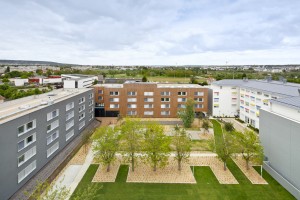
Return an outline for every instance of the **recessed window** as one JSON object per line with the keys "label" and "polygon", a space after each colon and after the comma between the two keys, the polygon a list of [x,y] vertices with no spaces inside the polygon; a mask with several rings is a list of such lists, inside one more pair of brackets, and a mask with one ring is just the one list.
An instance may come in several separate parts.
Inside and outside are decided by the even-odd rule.
{"label": "recessed window", "polygon": [[170,92],[168,91],[163,91],[165,92],[161,92],[161,96],[170,96]]}
{"label": "recessed window", "polygon": [[161,102],[170,102],[170,98],[161,98]]}
{"label": "recessed window", "polygon": [[126,94],[129,96],[136,96],[137,92],[133,91],[131,91]]}
{"label": "recessed window", "polygon": [[24,139],[20,141],[19,140],[17,147],[18,145],[18,152],[22,150],[36,141],[36,133],[33,134]]}
{"label": "recessed window", "polygon": [[119,94],[119,92],[117,91],[110,91],[110,95],[113,96],[118,96]]}
{"label": "recessed window", "polygon": [[181,96],[186,96],[187,92],[178,92],[178,95]]}
{"label": "recessed window", "polygon": [[36,120],[32,120],[34,121],[31,121],[27,123],[22,125],[23,126],[18,127],[18,136],[20,136],[34,129],[35,127],[36,129]]}
{"label": "recessed window", "polygon": [[74,102],[71,102],[67,104],[66,107],[66,111],[70,110],[70,109],[74,108]]}

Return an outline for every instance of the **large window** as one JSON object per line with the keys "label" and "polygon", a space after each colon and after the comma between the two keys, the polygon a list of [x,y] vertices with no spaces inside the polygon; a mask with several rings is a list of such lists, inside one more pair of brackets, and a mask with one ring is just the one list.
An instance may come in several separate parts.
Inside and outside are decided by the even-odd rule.
{"label": "large window", "polygon": [[74,117],[74,110],[66,114],[66,121],[67,121],[72,118]]}
{"label": "large window", "polygon": [[179,94],[177,95],[182,96],[186,96],[187,94],[187,92],[181,92],[183,91],[177,93]]}
{"label": "large window", "polygon": [[66,134],[66,141],[67,141],[74,136],[74,129],[71,130],[71,131]]}
{"label": "large window", "polygon": [[20,136],[34,129],[35,127],[36,129],[36,120],[32,120],[34,121],[31,121],[27,123],[22,125],[23,126],[18,127],[18,136]]}
{"label": "large window", "polygon": [[137,92],[133,91],[131,91],[126,94],[129,96],[136,96]]}
{"label": "large window", "polygon": [[144,96],[153,96],[154,92],[144,92]]}
{"label": "large window", "polygon": [[36,146],[33,147],[20,156],[18,158],[18,167],[20,167],[22,165],[31,158],[35,155],[36,155]]}
{"label": "large window", "polygon": [[35,160],[31,163],[24,169],[18,173],[18,183],[19,183],[27,177],[32,171],[36,169],[36,160]]}
{"label": "large window", "polygon": [[57,109],[53,111],[48,113],[47,116],[47,121],[48,121],[58,116],[59,116],[59,109]]}
{"label": "large window", "polygon": [[83,112],[81,111],[85,110],[85,105],[83,105],[79,107],[79,112]]}
{"label": "large window", "polygon": [[92,99],[94,96],[94,94],[92,93],[89,94],[89,99]]}
{"label": "large window", "polygon": [[22,140],[18,142],[18,152],[22,150],[36,141],[36,133],[33,134]]}
{"label": "large window", "polygon": [[113,96],[118,96],[119,94],[119,92],[117,91],[110,91],[110,95]]}
{"label": "large window", "polygon": [[153,102],[155,100],[152,98],[144,98],[144,102]]}
{"label": "large window", "polygon": [[170,102],[170,98],[161,98],[161,102]]}
{"label": "large window", "polygon": [[197,96],[203,96],[204,94],[204,92],[195,92],[194,95]]}
{"label": "large window", "polygon": [[132,116],[133,115],[137,115],[137,112],[135,111],[129,111],[128,110],[127,115]]}
{"label": "large window", "polygon": [[187,98],[178,98],[178,102],[186,102],[187,100]]}
{"label": "large window", "polygon": [[152,104],[144,104],[144,108],[154,108],[154,105]]}
{"label": "large window", "polygon": [[74,119],[72,120],[67,123],[66,124],[66,131],[70,129],[72,126],[73,128],[74,123]]}
{"label": "large window", "polygon": [[84,117],[85,119],[85,112],[84,112],[80,114],[79,117],[79,121],[81,121]]}
{"label": "large window", "polygon": [[68,111],[73,108],[74,108],[74,102],[71,102],[67,104],[66,107],[66,111]]}
{"label": "large window", "polygon": [[47,145],[51,144],[51,143],[59,137],[59,130],[56,130],[55,132],[47,137]]}
{"label": "large window", "polygon": [[178,104],[178,108],[186,108],[186,105],[184,104]]}
{"label": "large window", "polygon": [[135,104],[127,104],[127,108],[137,108],[137,105]]}
{"label": "large window", "polygon": [[119,102],[119,98],[110,98],[109,101],[112,102]]}
{"label": "large window", "polygon": [[79,125],[79,130],[81,130],[85,125],[85,121],[82,121]]}
{"label": "large window", "polygon": [[194,101],[197,102],[203,102],[203,98],[194,98]]}
{"label": "large window", "polygon": [[119,104],[110,104],[110,108],[119,108]]}
{"label": "large window", "polygon": [[168,91],[163,91],[165,92],[161,92],[161,96],[170,96],[170,92]]}
{"label": "large window", "polygon": [[85,102],[85,97],[81,97],[79,100],[79,104],[81,104]]}
{"label": "large window", "polygon": [[161,108],[170,108],[170,104],[161,104]]}
{"label": "large window", "polygon": [[53,130],[59,126],[59,120],[55,120],[55,121],[48,125],[47,126],[47,133],[51,132]]}
{"label": "large window", "polygon": [[166,116],[166,115],[170,115],[170,111],[161,111],[161,115]]}
{"label": "large window", "polygon": [[203,108],[203,104],[195,104],[195,108]]}
{"label": "large window", "polygon": [[128,98],[127,101],[130,102],[136,102],[138,100],[135,98]]}
{"label": "large window", "polygon": [[95,103],[94,102],[92,99],[89,103],[89,106],[91,106]]}
{"label": "large window", "polygon": [[59,142],[57,142],[47,150],[47,158],[53,154],[53,153],[59,149]]}
{"label": "large window", "polygon": [[154,112],[152,111],[144,111],[144,115],[149,115],[147,116],[152,115],[153,115]]}

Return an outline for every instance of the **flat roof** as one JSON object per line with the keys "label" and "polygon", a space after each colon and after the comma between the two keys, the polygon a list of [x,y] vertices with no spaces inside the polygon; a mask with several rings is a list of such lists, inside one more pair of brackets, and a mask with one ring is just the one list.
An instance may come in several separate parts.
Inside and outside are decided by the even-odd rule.
{"label": "flat roof", "polygon": [[212,85],[227,86],[234,86],[246,88],[253,89],[260,91],[264,91],[272,93],[280,94],[288,97],[299,96],[299,95],[298,89],[300,89],[300,84],[292,83],[285,83],[278,81],[257,80],[253,80],[231,79],[223,79],[225,80],[216,81],[212,83]]}
{"label": "flat roof", "polygon": [[144,85],[148,85],[153,84],[157,85],[157,88],[207,88],[200,85],[194,84],[168,84],[153,82],[140,82],[128,81],[123,84],[106,84],[108,83],[101,84],[97,84],[93,86],[96,87],[113,88],[123,88],[124,84],[129,84]]}
{"label": "flat roof", "polygon": [[52,105],[61,101],[80,94],[90,90],[94,90],[91,88],[79,88],[81,89],[75,88],[77,89],[60,89],[54,90],[50,92],[38,95],[33,95],[31,96],[18,99],[5,102],[0,104],[0,124],[14,119],[40,109],[47,107],[47,106]]}
{"label": "flat roof", "polygon": [[73,80],[77,80],[89,78],[94,77],[95,77],[99,78],[95,75],[90,75],[76,74],[61,74],[61,77],[64,78],[69,78]]}
{"label": "flat roof", "polygon": [[282,98],[278,99],[274,100],[276,99],[271,100],[271,103],[279,104],[289,107],[293,108],[300,109],[300,96],[296,97]]}

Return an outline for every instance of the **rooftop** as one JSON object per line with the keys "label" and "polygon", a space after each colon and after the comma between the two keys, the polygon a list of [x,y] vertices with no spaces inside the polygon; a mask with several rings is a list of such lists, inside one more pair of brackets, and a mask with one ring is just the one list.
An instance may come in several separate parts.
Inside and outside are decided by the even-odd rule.
{"label": "rooftop", "polygon": [[63,78],[78,79],[84,79],[88,78],[95,77],[95,75],[90,75],[76,74],[61,74],[62,79]]}
{"label": "rooftop", "polygon": [[216,81],[212,83],[212,85],[235,86],[246,88],[253,89],[260,91],[264,91],[269,92],[276,94],[282,95],[288,97],[299,96],[299,92],[298,89],[300,89],[300,84],[290,83],[284,83],[280,81],[276,81],[258,80],[252,80],[232,79],[223,79],[225,80]]}
{"label": "rooftop", "polygon": [[60,89],[54,90],[50,92],[39,95],[35,95],[18,99],[10,101],[5,102],[1,104],[0,105],[0,124],[12,120],[16,118],[32,112],[43,108],[61,101],[77,95],[85,92],[89,90],[93,90],[90,88],[85,88],[81,89]]}
{"label": "rooftop", "polygon": [[151,85],[156,84],[157,86],[157,88],[203,88],[205,87],[195,84],[168,84],[153,82],[141,82],[131,81],[127,81],[123,84],[97,84],[93,86],[96,87],[113,88],[123,88],[123,85],[126,84],[146,85],[153,84]]}
{"label": "rooftop", "polygon": [[299,109],[300,109],[300,96],[296,97],[283,98],[271,100],[272,103],[276,103],[284,105],[288,107]]}

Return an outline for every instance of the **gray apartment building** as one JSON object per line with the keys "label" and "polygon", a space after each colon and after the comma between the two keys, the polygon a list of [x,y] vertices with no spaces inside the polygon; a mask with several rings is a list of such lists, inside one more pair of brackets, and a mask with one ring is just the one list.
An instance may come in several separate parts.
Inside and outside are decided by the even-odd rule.
{"label": "gray apartment building", "polygon": [[68,144],[82,132],[86,126],[92,122],[94,117],[94,96],[93,89],[85,88],[81,89],[61,89],[40,95],[32,96],[10,101],[0,104],[0,195],[0,199],[8,199],[17,191],[52,159]]}
{"label": "gray apartment building", "polygon": [[[264,168],[267,171],[283,186],[298,199],[300,199],[300,123],[300,96],[296,97],[285,98],[277,99],[270,100],[270,109],[262,109],[260,119],[260,136],[262,144],[263,144],[265,157]],[[300,88],[299,90],[299,96],[300,94]]]}

